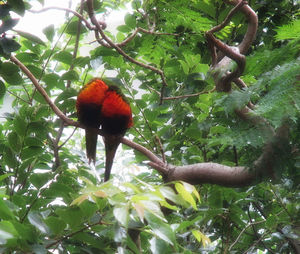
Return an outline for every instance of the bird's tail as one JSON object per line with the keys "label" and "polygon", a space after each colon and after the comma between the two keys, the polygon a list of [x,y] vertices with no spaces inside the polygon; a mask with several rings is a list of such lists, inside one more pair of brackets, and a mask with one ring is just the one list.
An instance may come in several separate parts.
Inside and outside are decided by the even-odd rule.
{"label": "bird's tail", "polygon": [[97,140],[98,135],[95,131],[94,129],[86,128],[86,151],[87,157],[89,161],[89,164],[92,160],[95,165],[96,158],[96,154]]}
{"label": "bird's tail", "polygon": [[118,147],[120,143],[120,136],[112,135],[105,135],[104,140],[106,154],[105,171],[104,180],[105,182],[109,180],[114,158]]}

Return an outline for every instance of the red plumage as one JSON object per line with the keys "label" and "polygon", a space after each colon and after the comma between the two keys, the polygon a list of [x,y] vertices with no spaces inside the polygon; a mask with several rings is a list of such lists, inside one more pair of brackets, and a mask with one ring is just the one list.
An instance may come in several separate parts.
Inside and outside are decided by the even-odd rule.
{"label": "red plumage", "polygon": [[112,85],[108,85],[103,81],[97,78],[95,78],[88,82],[80,91],[77,98],[76,105],[77,113],[79,121],[86,127],[86,150],[89,161],[93,161],[95,164],[96,156],[97,133],[94,129],[98,129],[101,125],[104,135],[104,139],[106,154],[105,176],[104,180],[107,181],[109,178],[114,156],[121,139],[129,128],[133,126],[132,113],[130,106],[118,87]]}

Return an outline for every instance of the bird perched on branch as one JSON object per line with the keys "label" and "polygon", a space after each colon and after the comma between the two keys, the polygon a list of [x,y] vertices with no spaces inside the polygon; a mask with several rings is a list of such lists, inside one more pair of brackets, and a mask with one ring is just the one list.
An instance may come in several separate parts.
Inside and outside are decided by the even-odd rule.
{"label": "bird perched on branch", "polygon": [[94,78],[85,85],[80,91],[77,97],[76,106],[79,122],[86,126],[86,151],[89,164],[92,160],[95,164],[96,158],[96,152],[97,138],[98,134],[97,130],[101,126],[103,133],[106,154],[105,173],[104,181],[109,180],[111,168],[112,168],[113,160],[121,139],[129,128],[133,126],[132,113],[130,106],[128,102],[118,87],[102,80],[98,78]]}

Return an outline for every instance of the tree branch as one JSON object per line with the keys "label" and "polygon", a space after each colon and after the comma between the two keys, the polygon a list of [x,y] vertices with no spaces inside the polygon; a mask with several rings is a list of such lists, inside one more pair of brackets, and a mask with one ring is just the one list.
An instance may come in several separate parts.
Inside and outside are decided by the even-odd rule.
{"label": "tree branch", "polygon": [[93,0],[87,0],[88,13],[92,23],[93,23],[103,39],[109,45],[113,48],[121,55],[127,60],[137,65],[150,70],[160,75],[162,82],[163,86],[162,90],[166,85],[167,87],[167,83],[164,72],[162,70],[147,64],[138,61],[130,56],[124,51],[107,36],[106,35],[103,30],[100,24],[96,18],[94,14],[93,4]]}
{"label": "tree branch", "polygon": [[22,71],[32,82],[35,87],[40,93],[44,98],[45,100],[58,117],[59,117],[66,123],[73,126],[80,127],[80,125],[79,123],[72,120],[67,117],[66,116],[52,101],[45,90],[44,89],[39,83],[38,81],[33,74],[29,71],[25,65],[18,60],[15,56],[11,55],[10,60],[18,66]]}

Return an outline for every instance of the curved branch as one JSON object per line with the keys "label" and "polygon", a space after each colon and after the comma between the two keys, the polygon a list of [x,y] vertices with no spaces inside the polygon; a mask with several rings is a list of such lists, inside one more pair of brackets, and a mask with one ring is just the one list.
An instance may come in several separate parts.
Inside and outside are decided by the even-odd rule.
{"label": "curved branch", "polygon": [[[242,11],[245,16],[248,22],[248,26],[247,31],[242,41],[239,45],[238,47],[241,54],[245,54],[248,50],[250,47],[256,36],[257,29],[258,25],[258,18],[256,14],[253,10],[249,5],[246,4],[242,6],[240,10]],[[239,0],[234,0],[229,2],[230,4],[235,5],[239,4]]]}
{"label": "curved branch", "polygon": [[121,55],[127,60],[137,65],[150,70],[160,75],[161,79],[162,79],[163,87],[167,86],[167,82],[163,71],[162,70],[147,64],[138,61],[130,56],[125,52],[107,36],[106,35],[103,30],[100,24],[97,20],[94,14],[93,4],[93,0],[87,0],[88,13],[92,23],[93,23],[103,39],[104,40]]}
{"label": "curved branch", "polygon": [[39,83],[38,81],[33,74],[29,71],[25,65],[18,60],[15,56],[11,55],[10,60],[18,66],[22,71],[32,82],[35,87],[40,93],[44,98],[45,100],[58,117],[59,117],[66,123],[73,126],[80,127],[80,124],[70,119],[56,106],[50,98],[47,93],[44,89]]}
{"label": "curved branch", "polygon": [[30,12],[35,13],[39,13],[44,12],[50,10],[61,10],[72,13],[73,14],[79,18],[79,19],[83,21],[88,29],[93,30],[95,29],[82,15],[75,11],[69,8],[59,7],[54,6],[50,6],[45,8],[44,8],[40,10],[27,10]]}
{"label": "curved branch", "polygon": [[289,127],[286,121],[277,131],[273,140],[266,145],[262,154],[253,164],[251,168],[239,166],[240,167],[231,167],[215,163],[202,163],[184,166],[169,166],[169,172],[167,180],[169,181],[180,180],[193,184],[204,184],[202,183],[216,184],[229,187],[244,187],[260,181],[266,178],[270,178],[274,177],[274,168],[276,164],[276,160],[278,151],[281,153],[288,153],[286,149],[288,142],[288,135]]}

